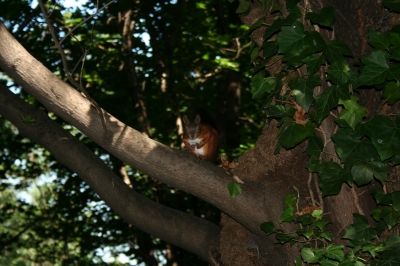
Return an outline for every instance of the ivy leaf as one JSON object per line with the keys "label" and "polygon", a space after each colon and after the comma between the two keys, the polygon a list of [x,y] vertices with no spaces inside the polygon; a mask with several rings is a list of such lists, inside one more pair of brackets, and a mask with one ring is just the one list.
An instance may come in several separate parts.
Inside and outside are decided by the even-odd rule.
{"label": "ivy leaf", "polygon": [[299,258],[295,258],[294,260],[295,266],[302,266],[302,260]]}
{"label": "ivy leaf", "polygon": [[378,236],[382,236],[381,235],[386,228],[386,225],[384,221],[383,220],[379,220],[379,221],[375,227],[376,231]]}
{"label": "ivy leaf", "polygon": [[392,12],[400,13],[400,3],[394,0],[383,0],[382,5],[383,3],[383,6],[390,10]]}
{"label": "ivy leaf", "polygon": [[309,162],[307,163],[306,167],[309,171],[310,172],[319,172],[320,170],[321,164],[320,166],[319,159],[315,157],[311,157]]}
{"label": "ivy leaf", "polygon": [[323,141],[321,137],[314,136],[309,138],[308,143],[307,153],[310,157],[319,158],[319,156],[322,151],[324,146]]}
{"label": "ivy leaf", "polygon": [[396,211],[400,211],[400,191],[396,191],[392,193],[392,208]]}
{"label": "ivy leaf", "polygon": [[352,166],[351,171],[353,178],[354,182],[359,186],[361,186],[370,183],[374,175],[383,185],[386,180],[389,171],[383,163],[379,162],[373,162],[359,161]]}
{"label": "ivy leaf", "polygon": [[344,254],[343,250],[344,246],[342,245],[337,245],[329,244],[326,248],[325,253],[324,255],[328,258],[339,261],[339,262],[343,260],[344,260]]}
{"label": "ivy leaf", "polygon": [[385,194],[382,190],[378,189],[374,189],[372,192],[372,194],[375,199],[378,205],[379,204],[385,204],[387,205],[392,203],[391,195],[389,194]]}
{"label": "ivy leaf", "polygon": [[281,53],[296,52],[300,52],[303,47],[304,41],[304,26],[300,22],[296,21],[291,25],[293,26],[286,26],[282,27],[281,32],[278,37],[279,48],[278,52]]}
{"label": "ivy leaf", "polygon": [[280,31],[286,20],[278,18],[280,19],[275,20],[272,25],[267,28],[265,32],[263,37],[264,39],[264,41],[269,39],[275,32]]}
{"label": "ivy leaf", "polygon": [[310,19],[312,23],[331,28],[333,27],[334,19],[335,21],[335,13],[333,8],[331,7],[325,7],[320,10],[320,14],[311,12],[307,13],[305,18],[308,19]]}
{"label": "ivy leaf", "polygon": [[281,18],[275,20],[273,24],[269,27],[267,29],[264,34],[264,41],[268,40],[274,33],[281,30],[283,26],[292,25],[298,18],[302,16],[302,14],[298,7],[296,6],[292,8],[290,13],[285,19],[281,19]]}
{"label": "ivy leaf", "polygon": [[331,160],[332,161],[327,162],[323,162],[321,166],[322,166],[320,172],[318,173],[321,179],[328,179],[334,176],[339,174],[342,170],[342,167],[336,163]]}
{"label": "ivy leaf", "polygon": [[387,35],[383,33],[375,31],[370,30],[368,34],[369,36],[369,44],[371,44],[374,48],[378,49],[387,50],[390,45],[390,37]]}
{"label": "ivy leaf", "polygon": [[281,216],[280,219],[280,223],[287,222],[289,223],[293,221],[294,217],[294,208],[292,207],[286,207],[284,208],[284,212]]}
{"label": "ivy leaf", "polygon": [[248,0],[240,0],[238,8],[236,9],[236,13],[238,14],[247,12],[249,10],[250,6],[250,1]]}
{"label": "ivy leaf", "polygon": [[395,47],[400,47],[400,36],[399,32],[392,31],[389,33],[390,43],[390,44],[394,46]]}
{"label": "ivy leaf", "polygon": [[261,4],[263,12],[265,10],[267,5],[265,4],[267,4],[267,0],[259,0],[259,1]]}
{"label": "ivy leaf", "polygon": [[297,5],[297,3],[301,0],[286,0],[286,8],[289,10]]}
{"label": "ivy leaf", "polygon": [[318,52],[322,51],[323,47],[325,46],[325,42],[320,33],[316,31],[311,31],[313,32],[305,32],[304,42],[305,46],[305,47],[303,50],[308,52],[310,54],[315,54],[313,53]]}
{"label": "ivy leaf", "polygon": [[[368,252],[374,257],[376,257],[378,255],[376,251],[376,247],[377,246],[371,244],[363,246],[362,251],[364,252]],[[384,243],[380,244],[383,245],[383,244]],[[379,247],[378,248],[379,250]]]}
{"label": "ivy leaf", "polygon": [[309,76],[311,76],[317,72],[320,68],[322,64],[323,65],[326,64],[326,60],[324,56],[323,55],[319,56],[316,54],[314,53],[308,57],[304,60],[303,61],[307,66],[307,71]]}
{"label": "ivy leaf", "polygon": [[349,92],[347,88],[343,86],[331,86],[325,90],[322,94],[317,95],[315,99],[315,109],[311,115],[314,121],[319,125],[325,117],[329,114],[330,110],[338,105],[339,98],[340,99],[346,100],[350,98]]}
{"label": "ivy leaf", "polygon": [[270,234],[275,232],[275,227],[273,223],[271,222],[265,222],[261,224],[260,227],[265,233]]}
{"label": "ivy leaf", "polygon": [[265,20],[265,18],[260,18],[260,19],[255,22],[255,23],[250,26],[248,30],[243,34],[246,35],[250,33],[254,30],[258,28],[264,24]]}
{"label": "ivy leaf", "polygon": [[350,135],[346,134],[346,132],[342,129],[340,129],[336,134],[332,136],[332,139],[335,144],[335,149],[341,161],[342,162],[346,162],[346,160],[349,156],[350,154],[354,153],[354,150],[356,150],[361,141],[354,138]]}
{"label": "ivy leaf", "polygon": [[[303,55],[302,50],[292,50],[284,54],[283,58],[282,56],[282,61],[285,62],[288,66],[296,68],[302,65],[303,65],[303,59],[308,56],[308,54],[304,54]],[[304,44],[303,47],[305,47]]]}
{"label": "ivy leaf", "polygon": [[258,47],[254,47],[251,52],[250,57],[251,62],[255,61],[255,60],[258,56],[259,52],[259,48]]}
{"label": "ivy leaf", "polygon": [[351,77],[351,73],[350,70],[351,70],[348,64],[345,60],[340,60],[331,64],[331,65],[326,72],[328,73],[331,80],[340,85],[347,83]]}
{"label": "ivy leaf", "polygon": [[[303,14],[299,7],[296,5],[295,5],[291,7],[289,11],[289,15],[285,18],[285,25],[292,25],[298,18],[302,17]],[[298,2],[300,1],[298,0],[294,0]]]}
{"label": "ivy leaf", "polygon": [[301,78],[297,78],[289,82],[289,86],[291,87],[293,93],[296,97],[296,101],[301,107],[307,111],[311,105],[314,99],[313,95],[313,91],[315,87],[321,85],[321,80],[319,76],[315,75],[307,79]]}
{"label": "ivy leaf", "polygon": [[278,52],[278,42],[276,41],[267,41],[269,42],[265,42],[263,46],[263,52],[264,58],[268,58],[274,55]]}
{"label": "ivy leaf", "polygon": [[361,141],[356,139],[349,135],[341,128],[332,138],[335,144],[335,149],[342,162],[352,162],[361,160],[366,161],[373,161],[378,155],[375,148],[370,140],[365,139]]}
{"label": "ivy leaf", "polygon": [[386,224],[389,230],[398,223],[400,217],[400,213],[394,210],[390,207],[388,206],[384,206],[382,209],[381,217]]}
{"label": "ivy leaf", "polygon": [[385,245],[387,249],[394,250],[399,250],[400,248],[400,236],[396,235],[391,235],[387,237]]}
{"label": "ivy leaf", "polygon": [[288,207],[292,207],[293,202],[296,200],[296,196],[292,194],[288,194],[287,196],[286,194],[285,201],[285,205]]}
{"label": "ivy leaf", "polygon": [[[366,265],[362,263],[360,264],[358,260],[358,252],[357,255],[353,249],[351,249],[347,252],[346,257],[346,259],[351,261],[351,265],[345,264],[345,266],[364,266]],[[354,261],[355,263],[352,262]],[[340,266],[342,266],[341,264]]]}
{"label": "ivy leaf", "polygon": [[391,49],[390,47],[391,57],[391,58],[396,60],[400,60],[400,47],[392,47]]}
{"label": "ivy leaf", "polygon": [[36,120],[33,116],[29,115],[25,115],[27,116],[20,116],[20,117],[24,123],[32,123],[36,122]]}
{"label": "ivy leaf", "polygon": [[312,224],[313,221],[311,215],[309,214],[304,214],[306,215],[302,215],[296,218],[295,220],[303,225],[308,225]]}
{"label": "ivy leaf", "polygon": [[332,234],[331,231],[323,231],[325,232],[321,232],[319,235],[319,237],[324,238],[329,241],[331,241],[332,237],[331,238]]}
{"label": "ivy leaf", "polygon": [[348,180],[352,178],[348,170],[341,170],[338,174],[334,175],[333,175],[329,178],[325,178],[320,180],[320,187],[322,191],[323,197],[330,195],[337,195],[340,191],[344,182],[351,184],[352,183]]}
{"label": "ivy leaf", "polygon": [[354,212],[353,217],[354,223],[347,228],[345,233],[342,238],[349,239],[350,241],[347,245],[351,247],[360,246],[367,244],[376,237],[376,231],[375,229],[370,227],[367,219],[365,216],[355,213]]}
{"label": "ivy leaf", "polygon": [[339,100],[339,104],[343,104],[347,111],[348,110],[351,114],[355,114],[358,110],[359,111],[362,106],[357,103],[358,101],[358,97],[352,96],[351,95],[350,100]]}
{"label": "ivy leaf", "polygon": [[400,82],[398,81],[394,82],[388,82],[384,88],[382,96],[386,99],[387,99],[388,104],[392,105],[397,102],[400,98],[400,94],[399,90]]}
{"label": "ivy leaf", "polygon": [[280,144],[286,148],[288,149],[293,147],[300,143],[307,138],[313,136],[315,127],[313,123],[312,122],[308,120],[305,125],[305,126],[299,124],[293,123],[289,124],[286,128],[283,129],[278,139]]}
{"label": "ivy leaf", "polygon": [[354,130],[356,125],[362,121],[362,118],[366,116],[366,111],[367,111],[366,107],[362,106],[358,104],[358,98],[354,96],[350,96],[350,100],[339,100],[339,104],[343,104],[345,108],[340,112],[339,119],[341,119],[347,122],[347,124],[351,126]]}
{"label": "ivy leaf", "polygon": [[276,238],[281,244],[282,242],[282,244],[290,241],[294,239],[295,238],[291,236],[283,233],[278,233],[276,234]]}
{"label": "ivy leaf", "polygon": [[318,173],[321,179],[320,182],[320,187],[322,191],[323,196],[334,195],[339,193],[344,182],[349,183],[348,178],[349,180],[349,175],[348,170],[343,169],[336,163],[332,161],[322,163],[320,170]]}
{"label": "ivy leaf", "polygon": [[341,41],[331,41],[327,43],[323,49],[323,54],[330,63],[341,60],[346,56],[352,56],[352,52],[351,51],[345,43]]}
{"label": "ivy leaf", "polygon": [[388,55],[386,51],[382,50],[374,50],[371,54],[363,56],[361,59],[362,63],[366,66],[361,70],[360,78],[360,82],[359,80],[360,85],[372,85],[379,84],[387,80],[396,80],[400,73],[400,67],[396,64],[389,67],[388,59]]}
{"label": "ivy leaf", "polygon": [[367,125],[369,130],[367,134],[371,139],[373,144],[382,160],[383,161],[397,154],[400,154],[400,128],[395,125],[388,116],[377,115],[370,120]]}
{"label": "ivy leaf", "polygon": [[332,222],[328,221],[324,221],[320,220],[322,221],[318,221],[314,224],[321,230],[323,230],[323,228],[328,224]]}
{"label": "ivy leaf", "polygon": [[253,99],[260,98],[263,94],[268,93],[275,89],[276,85],[276,82],[274,77],[270,77],[264,78],[264,74],[265,75],[263,71],[261,71],[253,77],[252,82],[251,80],[251,85],[253,93]]}
{"label": "ivy leaf", "polygon": [[303,236],[308,239],[313,235],[313,229],[311,228],[300,228],[302,229],[297,229],[296,232],[299,236]]}
{"label": "ivy leaf", "polygon": [[382,210],[378,209],[375,210],[374,209],[371,213],[371,216],[377,221],[379,221],[381,218],[381,214]]}
{"label": "ivy leaf", "polygon": [[[317,222],[321,220],[322,219],[322,215],[323,213],[321,209],[316,209],[312,211],[311,216],[315,218],[316,220],[316,225],[318,228]],[[327,221],[328,223],[330,222],[328,221]]]}
{"label": "ivy leaf", "polygon": [[231,196],[232,198],[237,196],[238,195],[242,193],[242,190],[239,184],[235,182],[230,182],[227,187],[228,187],[228,190],[230,194],[230,198]]}
{"label": "ivy leaf", "polygon": [[268,112],[267,116],[270,117],[278,117],[276,118],[288,116],[291,117],[295,114],[296,110],[291,106],[286,107],[283,105],[273,105]]}
{"label": "ivy leaf", "polygon": [[320,249],[314,249],[309,245],[305,245],[301,250],[301,256],[305,263],[315,263],[319,262],[320,258],[324,257],[323,256],[324,251]]}
{"label": "ivy leaf", "polygon": [[308,33],[301,39],[297,42],[303,45],[289,50],[285,52],[282,61],[287,62],[288,65],[296,67],[302,65],[305,59],[306,58],[311,55],[322,50],[322,48],[325,44],[324,40],[319,33],[314,31],[315,32]]}

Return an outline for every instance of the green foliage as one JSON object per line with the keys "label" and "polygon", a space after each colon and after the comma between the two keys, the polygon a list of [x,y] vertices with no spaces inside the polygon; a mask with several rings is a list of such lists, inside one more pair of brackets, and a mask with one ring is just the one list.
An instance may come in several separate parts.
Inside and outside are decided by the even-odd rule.
{"label": "green foliage", "polygon": [[333,25],[335,18],[335,13],[332,7],[325,7],[321,9],[319,14],[311,12],[307,13],[306,17],[304,18],[309,19],[310,19],[312,23],[317,24],[321,26],[325,26],[331,28],[333,27]]}
{"label": "green foliage", "polygon": [[306,122],[305,126],[295,123],[292,121],[287,120],[281,128],[280,136],[279,137],[278,141],[286,148],[291,148],[295,146],[301,142],[305,139],[311,136],[313,136],[315,127],[314,128],[314,124],[310,121]]}
{"label": "green foliage", "polygon": [[289,82],[289,86],[292,88],[292,92],[296,97],[296,101],[301,107],[307,111],[308,111],[314,99],[313,96],[313,89],[318,86],[321,85],[321,80],[319,76],[315,75],[306,79],[302,78],[298,78],[294,79]]}
{"label": "green foliage", "polygon": [[[271,222],[265,222],[260,226],[263,231],[268,234],[274,234],[280,244],[289,243],[292,245],[296,243],[314,243],[315,241],[326,240],[331,240],[331,232],[325,229],[325,225],[329,225],[330,221],[322,219],[322,212],[318,209],[311,210],[306,213],[299,212],[298,205],[299,198],[291,194],[288,194],[285,199],[285,206],[282,214],[280,218],[280,223],[296,223],[299,227],[296,232],[286,233],[282,230],[278,228]],[[319,260],[315,260],[315,252],[320,252],[319,257],[325,256],[329,258],[335,255],[333,245],[329,245],[324,253],[319,249],[312,250],[309,246],[305,245],[301,251],[302,257],[305,262],[314,263]]]}
{"label": "green foliage", "polygon": [[[399,258],[398,251],[400,247],[400,237],[397,235],[389,235],[384,242],[377,242],[378,238],[382,232],[382,227],[380,222],[375,228],[370,226],[366,217],[356,213],[353,214],[353,224],[349,225],[341,238],[349,240],[346,246],[346,253],[344,250],[345,246],[341,245],[330,244],[331,238],[331,231],[325,229],[326,226],[331,223],[329,220],[323,220],[321,209],[308,210],[309,213],[299,212],[298,205],[299,198],[290,194],[286,196],[284,209],[280,219],[280,223],[295,223],[299,228],[294,232],[285,232],[274,225],[274,222],[264,222],[259,227],[267,234],[274,234],[279,244],[291,243],[289,244],[302,243],[304,244],[300,251],[301,259],[297,259],[296,266],[301,260],[308,264],[331,265],[391,265],[390,262],[395,262]],[[374,211],[372,215],[376,221],[383,220],[389,230],[399,222],[400,215],[397,211],[400,207],[400,192],[384,194],[382,190],[375,190],[373,194],[378,204],[386,205],[380,210]],[[292,206],[294,202],[297,202],[296,206]]]}
{"label": "green foliage", "polygon": [[21,116],[21,119],[26,123],[34,123],[36,121],[32,116],[28,115],[26,116]]}
{"label": "green foliage", "polygon": [[242,193],[242,190],[239,184],[235,182],[230,182],[227,187],[230,194],[230,198],[231,196],[232,198],[237,196],[238,195]]}
{"label": "green foliage", "polygon": [[[294,147],[308,138],[311,144],[316,134],[315,130],[332,111],[337,111],[336,123],[340,128],[332,137],[337,155],[342,165],[322,161],[320,156],[324,149],[324,144],[320,143],[308,152],[311,157],[307,168],[312,172],[317,172],[321,179],[320,186],[324,196],[338,194],[344,181],[348,184],[367,185],[375,178],[384,184],[389,173],[386,163],[398,163],[400,137],[396,122],[388,116],[374,116],[368,121],[364,120],[367,114],[367,108],[358,103],[359,99],[352,92],[363,86],[375,86],[383,89],[383,97],[387,98],[388,104],[394,104],[400,99],[399,86],[400,65],[395,56],[400,45],[399,31],[395,26],[388,35],[373,31],[369,32],[370,43],[375,49],[369,54],[362,57],[358,72],[355,65],[350,66],[345,57],[352,57],[350,49],[342,42],[333,40],[326,43],[314,28],[293,19],[299,15],[294,2],[287,1],[287,7],[290,12],[286,17],[277,18],[266,31],[264,37],[264,60],[256,57],[251,59],[256,66],[252,80],[253,99],[265,100],[264,105],[269,117],[279,120],[279,144],[288,149]],[[305,18],[316,24],[330,28],[334,20],[334,11],[326,6],[318,13],[307,13]],[[287,64],[278,73],[270,73],[259,68],[276,63],[278,58]],[[303,65],[307,67],[308,76],[292,77],[294,71]],[[330,84],[324,84],[317,73],[323,65]],[[285,95],[281,95],[283,84],[288,86],[289,90]],[[316,94],[316,88],[321,86],[326,89]],[[294,101],[304,112],[292,107]],[[271,39],[276,34],[276,41]]]}
{"label": "green foliage", "polygon": [[[290,149],[308,139],[307,153],[310,158],[306,168],[320,177],[319,186],[324,197],[337,195],[341,190],[344,183],[350,186],[368,186],[374,179],[385,185],[392,166],[400,164],[400,118],[398,114],[384,115],[375,115],[359,102],[359,89],[382,90],[382,104],[395,105],[400,99],[400,28],[396,26],[386,33],[369,30],[369,43],[373,49],[371,53],[364,55],[357,61],[345,43],[337,40],[325,41],[314,27],[318,25],[321,30],[331,31],[335,20],[335,13],[332,7],[323,7],[319,13],[309,12],[301,19],[297,20],[303,15],[296,6],[299,1],[286,1],[287,16],[280,13],[264,33],[263,58],[252,56],[251,61],[255,65],[252,77],[253,97],[261,103],[269,118],[278,120],[280,128],[278,134],[279,146]],[[380,190],[375,190],[373,195],[380,208],[372,212],[372,217],[378,222],[374,228],[370,226],[365,215],[353,214],[354,223],[346,228],[343,238],[348,240],[347,246],[331,244],[331,233],[325,230],[325,226],[329,223],[313,212],[301,215],[293,204],[296,197],[288,194],[280,222],[296,223],[300,228],[295,232],[285,233],[270,222],[263,223],[260,228],[268,234],[275,234],[279,243],[307,243],[301,250],[302,262],[311,264],[328,265],[391,265],[399,256],[393,247],[398,247],[398,236],[393,235],[385,239],[379,239],[385,227],[389,230],[398,225],[400,217],[400,192],[386,193]],[[326,137],[322,123],[329,116],[334,117],[337,128]],[[383,6],[393,12],[400,12],[399,1],[385,0]],[[332,140],[336,153],[327,155],[326,146]],[[285,64],[278,72],[273,67],[277,62]],[[295,264],[300,266],[301,260],[296,260]]]}

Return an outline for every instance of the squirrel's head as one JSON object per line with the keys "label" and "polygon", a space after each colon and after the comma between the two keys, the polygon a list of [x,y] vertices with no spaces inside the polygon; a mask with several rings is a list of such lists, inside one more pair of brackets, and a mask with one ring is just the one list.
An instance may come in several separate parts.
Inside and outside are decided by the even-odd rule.
{"label": "squirrel's head", "polygon": [[185,128],[187,134],[190,139],[195,139],[200,135],[201,127],[201,119],[200,115],[197,114],[194,120],[190,120],[186,115],[183,116],[183,120]]}

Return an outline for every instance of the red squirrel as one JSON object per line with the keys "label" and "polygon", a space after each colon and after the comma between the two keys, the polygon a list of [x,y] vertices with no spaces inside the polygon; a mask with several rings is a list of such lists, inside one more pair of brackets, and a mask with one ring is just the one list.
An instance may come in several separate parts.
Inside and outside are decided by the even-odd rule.
{"label": "red squirrel", "polygon": [[218,143],[218,132],[216,128],[214,123],[201,122],[202,116],[206,116],[206,114],[201,114],[197,113],[193,119],[189,119],[185,114],[183,117],[184,126],[185,130],[183,137],[184,149],[197,156],[202,160],[212,161],[217,153]]}

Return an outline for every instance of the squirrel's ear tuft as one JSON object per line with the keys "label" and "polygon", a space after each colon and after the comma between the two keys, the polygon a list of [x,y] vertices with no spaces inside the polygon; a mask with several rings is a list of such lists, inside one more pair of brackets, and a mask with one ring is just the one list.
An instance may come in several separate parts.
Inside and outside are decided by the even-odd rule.
{"label": "squirrel's ear tuft", "polygon": [[199,114],[197,114],[195,120],[196,123],[199,123],[201,120],[201,118]]}
{"label": "squirrel's ear tuft", "polygon": [[183,123],[187,124],[189,122],[186,115],[184,115],[183,118]]}

